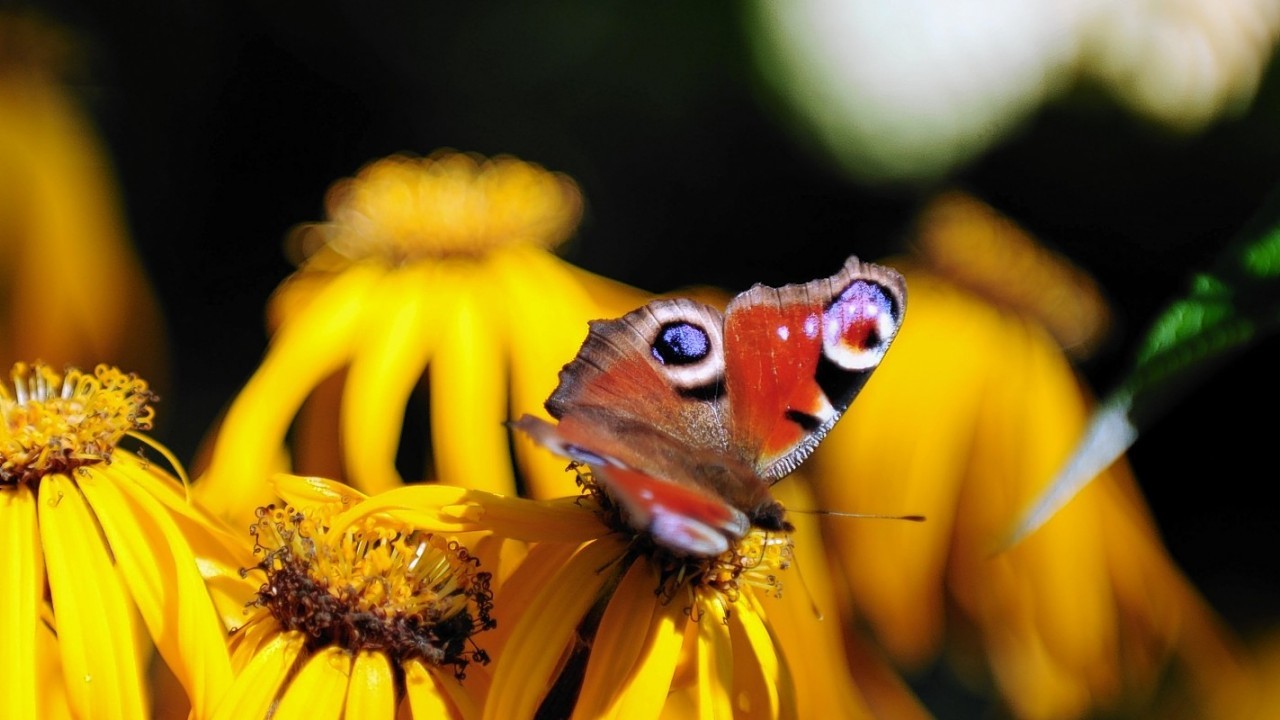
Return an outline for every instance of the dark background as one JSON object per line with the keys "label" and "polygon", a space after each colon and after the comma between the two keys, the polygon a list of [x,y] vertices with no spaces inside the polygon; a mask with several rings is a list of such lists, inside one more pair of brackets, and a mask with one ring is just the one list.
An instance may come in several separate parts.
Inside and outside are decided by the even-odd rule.
{"label": "dark background", "polygon": [[[157,431],[183,459],[256,364],[266,344],[262,308],[274,286],[291,270],[281,244],[292,224],[323,218],[322,195],[332,181],[397,150],[424,154],[443,146],[489,154],[508,153],[569,174],[581,184],[589,207],[568,259],[592,270],[657,292],[699,282],[739,289],[755,281],[779,283],[826,274],[851,251],[872,258],[898,250],[926,188],[875,188],[851,180],[793,135],[758,88],[738,5],[721,3],[649,4],[580,0],[492,10],[465,3],[45,3],[44,10],[76,31],[83,62],[74,80],[116,163],[130,225],[170,323],[174,370]],[[1111,343],[1080,370],[1100,392],[1118,380],[1145,325],[1246,222],[1280,177],[1280,74],[1271,69],[1251,110],[1190,137],[1171,134],[1138,120],[1105,96],[1085,88],[1047,105],[1020,130],[946,181],[972,190],[1093,274],[1113,302],[1118,321]],[[1198,386],[1140,440],[1130,455],[1173,554],[1217,609],[1246,636],[1274,623],[1280,582],[1275,566],[1276,509],[1262,499],[1276,479],[1276,341],[1265,341]]]}

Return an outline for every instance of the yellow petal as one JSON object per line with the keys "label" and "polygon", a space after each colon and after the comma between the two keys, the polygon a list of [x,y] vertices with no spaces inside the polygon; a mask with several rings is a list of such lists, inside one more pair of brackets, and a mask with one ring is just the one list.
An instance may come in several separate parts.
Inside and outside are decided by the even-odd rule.
{"label": "yellow petal", "polygon": [[467,694],[458,687],[458,682],[451,678],[438,678],[418,660],[411,660],[405,666],[406,694],[410,710],[410,717],[416,720],[436,720],[440,718],[463,718],[468,720],[480,717],[480,710]]}
{"label": "yellow petal", "polygon": [[633,562],[611,597],[597,630],[573,718],[625,718],[637,720],[659,717],[663,706],[652,699],[664,696],[669,690],[688,618],[679,602],[663,602],[654,592],[659,586],[659,577],[649,562]]}
{"label": "yellow petal", "polygon": [[197,715],[207,715],[213,703],[225,693],[231,681],[230,661],[226,649],[224,628],[197,568],[196,560],[181,532],[158,501],[112,472],[118,463],[103,469],[81,473],[80,487],[98,519],[121,573],[162,657],[185,689]]}
{"label": "yellow petal", "polygon": [[3,680],[4,691],[0,693],[0,717],[22,720],[41,718],[41,698],[46,691],[38,680],[37,643],[38,614],[43,593],[44,571],[40,540],[36,525],[36,499],[28,487],[21,484],[0,489],[0,577],[4,577],[4,587],[0,594],[0,626],[3,630],[5,649],[0,654],[0,676]]}
{"label": "yellow petal", "polygon": [[480,495],[478,491],[471,495],[484,509],[483,519],[488,527],[497,529],[503,536],[530,542],[559,542],[578,543],[599,537],[608,531],[589,505],[579,504],[579,496],[539,501],[516,498]]}
{"label": "yellow petal", "polygon": [[266,717],[292,673],[306,642],[306,635],[296,631],[277,633],[258,648],[246,666],[239,671],[227,695],[217,706],[214,717],[219,720],[239,720],[243,718],[262,718]]}
{"label": "yellow petal", "polygon": [[400,486],[402,482],[395,465],[405,411],[410,395],[425,373],[428,361],[444,338],[443,322],[454,314],[454,295],[469,291],[457,283],[437,263],[419,263],[387,275],[371,297],[365,299],[368,322],[346,378],[342,399],[341,429],[346,473],[352,484],[371,494]]}
{"label": "yellow petal", "polygon": [[271,480],[273,489],[284,501],[295,507],[305,507],[333,503],[341,503],[353,506],[367,497],[364,493],[338,481],[314,476],[302,476],[283,473],[276,473]]}
{"label": "yellow petal", "polygon": [[1117,618],[1097,504],[1100,492],[1091,486],[1042,529],[1014,548],[993,558],[990,554],[1003,525],[1008,526],[1036,492],[1037,482],[1028,478],[1050,478],[1069,453],[1085,419],[1084,401],[1073,373],[1046,334],[1031,326],[1007,328],[1000,357],[992,359],[999,382],[989,387],[977,409],[972,464],[983,471],[969,474],[957,503],[957,526],[953,550],[951,587],[957,603],[985,635],[990,660],[1002,692],[1018,712],[1030,718],[1080,714],[1096,704],[1104,705],[1119,692]]}
{"label": "yellow petal", "polygon": [[698,718],[733,718],[734,705],[731,695],[733,684],[733,650],[728,629],[717,615],[708,612],[697,624],[696,644],[694,650],[696,673],[695,686],[691,689],[693,693],[694,710]]}
{"label": "yellow petal", "polygon": [[118,473],[142,492],[158,501],[178,525],[197,556],[213,558],[242,568],[254,563],[251,547],[245,542],[243,533],[237,533],[222,519],[209,512],[204,506],[195,502],[184,487],[160,467],[148,462],[135,462],[131,456],[116,456],[111,463],[112,474]]}
{"label": "yellow petal", "polygon": [[503,655],[505,644],[529,607],[528,599],[534,597],[544,588],[548,586],[577,550],[577,546],[565,543],[540,543],[531,547],[524,560],[498,589],[493,600],[496,613],[500,613],[497,627],[483,636],[483,645],[495,659]]}
{"label": "yellow petal", "polygon": [[246,534],[236,535],[219,519],[175,489],[182,487],[155,465],[136,463],[131,456],[117,455],[110,467],[112,475],[123,476],[122,484],[138,487],[138,492],[159,501],[177,527],[196,558],[197,567],[208,585],[208,589],[223,620],[223,626],[228,629],[242,623],[244,618],[244,604],[257,589],[257,585],[240,575],[240,570],[256,564]]}
{"label": "yellow petal", "polygon": [[759,604],[748,602],[738,602],[738,606],[729,618],[730,641],[733,649],[733,689],[736,713],[745,716],[780,718],[798,718],[796,691],[789,669],[778,654],[774,639],[765,625]]}
{"label": "yellow petal", "polygon": [[505,424],[507,417],[507,397],[506,326],[489,287],[491,274],[476,270],[468,277],[459,278],[453,308],[442,329],[437,352],[430,369],[432,446],[438,480],[444,483],[511,495],[516,493],[514,472],[509,459],[509,430]]}
{"label": "yellow petal", "polygon": [[326,646],[310,657],[296,676],[288,683],[272,716],[273,720],[321,720],[342,718],[352,667],[352,659],[345,649],[334,646]]}
{"label": "yellow petal", "polygon": [[[511,416],[516,417],[529,413],[546,417],[542,404],[555,387],[559,370],[572,359],[587,335],[587,321],[619,314],[610,309],[604,310],[582,285],[581,272],[551,254],[526,248],[511,248],[507,251],[491,254],[490,264],[501,288],[507,307],[513,361],[511,368]],[[577,494],[573,475],[564,471],[565,461],[538,447],[521,433],[516,433],[514,440],[529,495],[539,499]]]}
{"label": "yellow petal", "polygon": [[481,513],[475,505],[468,502],[469,489],[459,487],[433,484],[417,484],[403,487],[371,496],[356,505],[333,518],[330,524],[332,532],[340,531],[359,518],[379,513],[393,513],[399,519],[427,531],[442,532],[467,532],[488,529],[479,519]]}
{"label": "yellow petal", "polygon": [[[901,330],[882,364],[807,465],[821,509],[847,512],[926,515],[927,522],[917,523],[828,518],[824,525],[830,532],[830,548],[850,586],[853,603],[897,661],[916,668],[932,660],[940,650],[945,621],[944,575],[954,532],[956,503],[973,447],[973,414],[989,384],[998,381],[987,374],[992,357],[1002,351],[1002,316],[972,297],[926,274],[907,273],[911,303]],[[959,345],[991,352],[958,352]]]}
{"label": "yellow petal", "polygon": [[529,553],[530,544],[524,542],[495,535],[484,535],[469,545],[472,555],[480,560],[481,569],[492,574],[491,587],[497,590],[501,589],[515,570],[520,566]]}
{"label": "yellow petal", "polygon": [[69,720],[76,717],[71,710],[58,648],[58,640],[52,629],[52,613],[47,604],[43,602],[41,611],[42,621],[39,626],[37,642],[39,684],[36,686],[40,696],[39,700],[42,705],[38,717],[42,720]]}
{"label": "yellow petal", "polygon": [[362,300],[386,274],[373,264],[361,264],[335,276],[331,283],[273,339],[264,360],[232,404],[218,432],[210,465],[194,489],[208,508],[226,518],[243,518],[271,498],[266,486],[267,470],[275,466],[276,454],[299,407],[310,392],[321,380],[341,367],[350,359],[353,344],[362,338],[364,317]]}
{"label": "yellow petal", "polygon": [[[752,593],[749,598],[769,620],[795,684],[795,701],[799,717],[811,717],[822,714],[825,708],[839,707],[850,717],[927,717],[911,694],[901,683],[884,686],[882,695],[893,695],[893,699],[865,698],[861,690],[862,674],[850,672],[845,656],[844,625],[833,585],[831,567],[823,546],[824,542],[817,517],[812,514],[791,512],[788,519],[796,526],[793,534],[795,561],[792,567],[780,575],[783,585],[781,593]],[[788,508],[811,509],[819,505],[806,486],[807,478],[801,471],[775,486],[775,495]],[[868,705],[877,701],[894,709],[901,714],[873,713]],[[843,523],[887,522],[846,518]],[[916,712],[908,715],[903,709],[916,705]]]}
{"label": "yellow petal", "polygon": [[251,610],[245,606],[242,610],[239,624],[231,631],[228,641],[231,655],[233,671],[238,678],[244,668],[250,664],[266,644],[273,642],[281,633],[278,623],[266,608],[255,608]]}
{"label": "yellow petal", "polygon": [[568,646],[576,628],[589,608],[594,604],[604,583],[612,576],[614,564],[625,548],[612,538],[603,538],[586,545],[569,560],[549,583],[527,601],[528,607],[511,634],[494,669],[493,686],[501,690],[492,693],[485,708],[485,718],[521,718],[532,717],[550,685],[562,650]]}
{"label": "yellow petal", "polygon": [[390,662],[383,652],[360,651],[356,656],[351,675],[344,713],[346,718],[393,718],[396,710],[396,694],[395,681]]}
{"label": "yellow petal", "polygon": [[48,475],[41,480],[38,505],[39,526],[45,554],[50,590],[55,609],[59,645],[71,704],[81,716],[92,718],[142,718],[148,713],[140,669],[145,652],[138,642],[134,609],[98,530],[97,523],[74,482],[64,475]]}
{"label": "yellow petal", "polygon": [[387,513],[423,529],[439,532],[499,531],[505,537],[530,542],[581,542],[601,536],[607,531],[592,511],[576,504],[576,497],[550,501],[534,501],[521,498],[493,495],[482,491],[438,484],[415,484],[374,495],[333,520],[332,527],[340,528],[356,518],[376,513]]}

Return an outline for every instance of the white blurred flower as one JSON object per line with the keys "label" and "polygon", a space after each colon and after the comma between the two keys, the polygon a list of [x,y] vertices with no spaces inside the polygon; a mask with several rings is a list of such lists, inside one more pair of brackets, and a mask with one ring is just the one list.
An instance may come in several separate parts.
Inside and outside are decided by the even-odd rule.
{"label": "white blurred flower", "polygon": [[754,4],[758,58],[768,79],[829,149],[857,175],[870,178],[923,178],[939,175],[990,146],[1045,101],[1082,81],[1096,81],[1137,112],[1180,130],[1196,130],[1225,112],[1242,109],[1252,97],[1280,30],[1280,3],[1276,0],[1053,0],[900,0],[890,3],[873,0],[765,0]]}

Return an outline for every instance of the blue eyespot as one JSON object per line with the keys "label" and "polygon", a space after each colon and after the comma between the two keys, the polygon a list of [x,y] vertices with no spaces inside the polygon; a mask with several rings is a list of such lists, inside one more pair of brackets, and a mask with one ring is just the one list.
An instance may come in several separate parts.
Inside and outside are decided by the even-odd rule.
{"label": "blue eyespot", "polygon": [[705,358],[711,352],[711,341],[705,330],[698,326],[683,321],[670,323],[661,327],[651,347],[651,351],[655,359],[663,365],[685,365],[695,363]]}

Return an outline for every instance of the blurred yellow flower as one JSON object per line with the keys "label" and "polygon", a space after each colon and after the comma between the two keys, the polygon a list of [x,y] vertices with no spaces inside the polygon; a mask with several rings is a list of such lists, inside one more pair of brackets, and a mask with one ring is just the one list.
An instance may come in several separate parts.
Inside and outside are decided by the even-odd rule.
{"label": "blurred yellow flower", "polygon": [[[241,517],[268,498],[262,468],[280,467],[279,455],[293,424],[296,470],[339,476],[367,493],[388,490],[404,482],[395,464],[407,405],[424,378],[430,395],[430,438],[408,439],[431,450],[425,479],[513,494],[518,490],[505,420],[516,411],[538,408],[554,386],[558,369],[580,344],[586,320],[620,314],[644,302],[642,293],[570,266],[548,252],[575,230],[583,203],[571,179],[510,157],[486,158],[444,150],[426,158],[396,156],[372,162],[354,177],[335,184],[327,197],[328,221],[305,228],[295,236],[309,259],[277,292],[271,311],[275,331],[266,358],[229,409],[214,441],[209,465],[196,484],[197,493],[221,514]],[[522,438],[515,442],[527,493],[545,498],[574,492],[559,463],[529,452],[533,444]]]}
{"label": "blurred yellow flower", "polygon": [[938,193],[921,211],[912,249],[926,265],[949,280],[999,306],[1029,316],[1047,329],[1067,354],[1076,359],[1088,358],[1105,339],[1110,326],[1110,311],[1096,282],[1088,274],[1043,246],[1011,220],[977,198],[959,191]]}
{"label": "blurred yellow flower", "polygon": [[231,647],[236,679],[214,714],[219,718],[274,717],[442,718],[477,718],[488,682],[482,667],[489,659],[473,637],[493,627],[490,573],[479,570],[480,562],[457,540],[394,518],[350,488],[323,479],[283,477],[276,487],[289,504],[263,506],[250,530],[259,561],[246,576],[257,592],[249,603],[250,617],[232,633]]}
{"label": "blurred yellow flower", "polygon": [[[13,387],[0,386],[0,565],[6,588],[0,594],[0,627],[7,644],[0,663],[0,717],[34,719],[65,705],[77,716],[136,718],[147,716],[150,703],[144,673],[152,653],[146,635],[182,685],[195,712],[202,715],[225,692],[231,679],[223,621],[199,569],[240,564],[229,540],[209,517],[189,503],[181,483],[151,461],[117,447],[123,437],[151,427],[153,397],[145,381],[104,365],[89,374],[73,369],[60,373],[43,364],[17,364],[12,370]],[[167,451],[142,437],[148,445],[169,459]]]}
{"label": "blurred yellow flower", "polygon": [[[70,363],[85,367],[104,361],[140,370],[155,384],[164,385],[166,369],[163,328],[157,303],[131,246],[108,158],[96,133],[67,90],[60,75],[70,45],[63,32],[32,16],[0,12],[0,168],[0,290],[0,368],[28,358],[41,358],[57,367]],[[51,267],[66,278],[93,278],[59,283],[56,292],[49,291],[48,276]]]}
{"label": "blurred yellow flower", "polygon": [[[904,667],[919,668],[937,659],[945,646],[971,679],[987,672],[1015,717],[1067,718],[1146,705],[1171,668],[1194,713],[1204,717],[1245,717],[1253,698],[1251,671],[1231,637],[1165,552],[1127,466],[1119,462],[1041,530],[1006,552],[995,552],[1023,508],[1053,475],[1082,433],[1091,401],[1062,352],[1038,321],[1010,310],[1016,302],[997,307],[936,272],[906,260],[895,262],[911,288],[912,306],[890,356],[810,463],[821,508],[922,513],[929,519],[923,526],[834,520],[827,524],[834,559],[849,586],[848,608]],[[966,221],[950,229],[976,227]]]}

